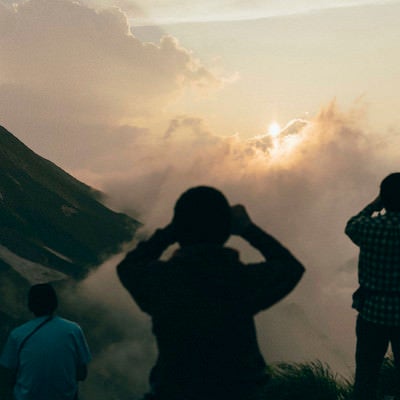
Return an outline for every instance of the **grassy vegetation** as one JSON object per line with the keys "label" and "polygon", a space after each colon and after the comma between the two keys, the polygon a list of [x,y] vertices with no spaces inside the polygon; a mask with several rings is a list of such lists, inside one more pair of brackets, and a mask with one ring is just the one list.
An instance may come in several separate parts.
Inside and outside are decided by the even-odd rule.
{"label": "grassy vegetation", "polygon": [[[353,382],[334,373],[329,366],[319,361],[308,363],[299,363],[295,364],[285,363],[275,365],[271,367],[272,378],[263,395],[256,400],[352,400]],[[396,376],[393,360],[387,357],[382,367],[382,372],[378,392],[378,400],[384,400],[386,395],[393,392],[398,375]],[[124,378],[116,375],[108,377],[108,384],[107,393],[112,394],[109,398],[120,400],[128,398],[139,400],[139,397],[129,396],[132,381],[127,383]],[[96,393],[93,389],[80,394],[83,400],[93,400],[97,397]],[[105,390],[104,386],[100,385],[99,390]],[[0,375],[0,390],[2,385]]]}
{"label": "grassy vegetation", "polygon": [[340,377],[331,370],[329,366],[319,361],[308,363],[289,364],[287,363],[276,365],[272,367],[272,378],[267,390],[265,398],[277,400],[351,400],[352,382]]}
{"label": "grassy vegetation", "polygon": [[[269,386],[265,394],[265,399],[284,400],[353,400],[353,384],[352,380],[346,379],[334,373],[329,366],[319,361],[309,363],[289,364],[279,364],[272,367],[272,378]],[[398,375],[395,370],[394,363],[392,358],[386,358],[382,367],[378,391],[378,398],[383,400],[385,395],[392,394],[398,381]]]}

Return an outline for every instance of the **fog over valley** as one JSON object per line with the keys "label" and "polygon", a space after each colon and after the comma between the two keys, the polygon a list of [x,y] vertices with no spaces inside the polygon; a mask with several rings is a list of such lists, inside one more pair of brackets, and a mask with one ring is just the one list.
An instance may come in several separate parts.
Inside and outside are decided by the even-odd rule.
{"label": "fog over valley", "polygon": [[[65,179],[89,197],[80,203],[68,193],[64,184],[55,185],[58,197],[46,221],[57,215],[55,232],[64,238],[64,228],[80,233],[78,255],[61,240],[49,245],[50,235],[35,229],[17,243],[29,242],[30,256],[0,242],[0,270],[13,285],[11,291],[0,285],[8,300],[18,295],[14,288],[39,280],[54,280],[61,297],[61,312],[83,326],[94,355],[88,380],[81,385],[82,399],[138,398],[146,390],[148,373],[157,355],[148,316],[141,312],[118,281],[114,267],[136,243],[170,222],[175,201],[189,186],[206,185],[220,189],[232,204],[244,204],[254,222],[288,247],[307,269],[297,288],[279,304],[256,316],[258,339],[267,363],[322,360],[343,376],[351,377],[354,371],[355,311],[351,309],[351,297],[357,286],[357,249],[343,232],[347,220],[377,196],[381,178],[399,169],[398,157],[400,120],[398,116],[400,58],[397,51],[400,29],[397,19],[400,3],[375,1],[343,2],[328,1],[310,12],[303,2],[275,8],[254,1],[254,7],[265,11],[259,20],[237,2],[217,1],[211,15],[197,15],[195,6],[173,11],[178,0],[162,7],[160,2],[42,0],[0,1],[0,123],[28,147],[84,183],[82,187]],[[8,175],[0,183],[0,206],[5,208],[9,189],[17,193],[18,184],[31,182],[32,162],[27,160],[22,178]],[[105,255],[97,254],[107,241],[107,229],[93,227],[107,216],[122,230]],[[231,238],[226,245],[239,249],[243,262],[260,260],[260,255],[241,239]],[[7,304],[19,321],[30,316],[23,313],[21,295],[18,305]],[[69,224],[77,209],[82,220],[78,228]],[[90,229],[97,230],[102,241],[92,244]],[[77,262],[83,269],[70,274],[70,264]],[[43,197],[35,185],[24,191]],[[40,265],[33,277],[25,271]],[[85,249],[94,250],[84,261]],[[114,211],[102,210],[103,204]]]}

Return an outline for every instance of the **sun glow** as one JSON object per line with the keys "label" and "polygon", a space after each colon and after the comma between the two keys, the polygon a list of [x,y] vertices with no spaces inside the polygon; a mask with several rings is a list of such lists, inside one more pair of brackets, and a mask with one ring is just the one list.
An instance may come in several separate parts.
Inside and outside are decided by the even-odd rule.
{"label": "sun glow", "polygon": [[279,139],[279,143],[276,143],[271,150],[271,153],[270,153],[273,158],[279,158],[285,156],[293,155],[294,152],[298,146],[302,141],[303,137],[299,134],[292,134]]}
{"label": "sun glow", "polygon": [[283,164],[293,164],[299,156],[299,152],[297,150],[305,140],[308,134],[304,128],[309,125],[309,121],[299,119],[295,119],[286,124],[282,129],[276,121],[270,124],[267,135],[269,136],[270,144],[269,151],[270,160],[275,163]]}
{"label": "sun glow", "polygon": [[271,137],[275,138],[278,137],[281,131],[281,129],[280,125],[276,122],[272,122],[269,126],[268,129],[268,133]]}
{"label": "sun glow", "polygon": [[249,146],[245,148],[245,153],[251,156],[252,163],[264,167],[276,167],[289,168],[296,163],[303,157],[304,151],[310,141],[310,129],[305,129],[311,125],[310,121],[299,119],[293,119],[282,127],[275,121],[271,123],[266,133],[249,138],[247,142]]}

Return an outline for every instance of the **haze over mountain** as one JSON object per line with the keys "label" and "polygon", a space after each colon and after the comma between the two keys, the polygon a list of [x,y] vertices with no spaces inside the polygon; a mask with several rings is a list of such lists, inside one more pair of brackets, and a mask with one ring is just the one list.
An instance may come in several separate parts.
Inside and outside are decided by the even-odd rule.
{"label": "haze over mountain", "polygon": [[4,128],[0,126],[0,310],[0,318],[3,328],[0,334],[0,340],[8,328],[25,313],[25,293],[30,284],[47,281],[78,280],[86,276],[90,269],[100,264],[111,255],[119,251],[123,243],[131,240],[140,223],[124,214],[112,211],[101,203],[103,195],[65,172],[54,164],[36,154]]}
{"label": "haze over mountain", "polygon": [[[335,371],[351,374],[354,368],[355,311],[351,309],[351,294],[357,288],[356,259],[358,250],[343,233],[346,221],[376,196],[380,180],[387,174],[398,170],[400,83],[399,22],[400,0],[295,0],[288,2],[217,0],[207,5],[187,0],[0,0],[0,99],[1,123],[32,149],[91,186],[103,190],[109,197],[106,203],[139,217],[147,233],[170,222],[173,205],[180,194],[190,186],[205,184],[221,188],[232,204],[243,203],[256,223],[283,242],[305,265],[308,270],[298,288],[285,301],[257,317],[257,328],[260,344],[268,362],[300,362],[317,359],[328,362]],[[71,289],[75,280],[56,281],[63,304],[67,295],[71,302],[68,312],[61,308],[60,313],[82,324],[94,354],[89,379],[82,388],[82,398],[99,400],[139,398],[147,386],[147,375],[156,354],[148,321],[124,291],[114,273],[119,254],[78,284],[78,293]],[[3,328],[19,322],[9,318],[25,310],[23,285],[28,286],[27,271],[35,271],[33,279],[49,279],[48,273],[70,273],[72,255],[53,245],[42,245],[42,239],[30,247],[43,256],[27,259],[16,248],[1,247],[0,312],[8,313],[0,321]],[[258,255],[239,240],[231,240],[245,261],[256,261]],[[65,202],[59,202],[53,212],[61,221],[64,217],[58,212]],[[20,267],[20,273],[9,265],[12,261]],[[143,18],[156,25],[143,26]]]}
{"label": "haze over mountain", "polygon": [[2,246],[21,257],[62,272],[73,277],[82,277],[87,271],[89,267],[101,263],[108,256],[116,252],[122,243],[131,239],[135,230],[139,226],[138,222],[123,214],[112,211],[101,203],[102,194],[72,177],[54,164],[34,153],[5,129],[0,126],[0,258],[10,260],[10,255],[6,256]]}

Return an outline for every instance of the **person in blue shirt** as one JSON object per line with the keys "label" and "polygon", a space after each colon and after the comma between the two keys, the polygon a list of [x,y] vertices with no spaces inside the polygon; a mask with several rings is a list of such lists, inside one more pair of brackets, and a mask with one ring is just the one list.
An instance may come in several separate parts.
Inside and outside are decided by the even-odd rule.
{"label": "person in blue shirt", "polygon": [[8,385],[12,392],[15,400],[77,400],[78,382],[87,378],[87,366],[91,358],[90,352],[83,332],[79,325],[55,315],[58,304],[56,292],[50,284],[38,284],[31,287],[28,296],[28,308],[36,317],[11,331],[0,358],[0,364],[3,373],[9,376]]}

